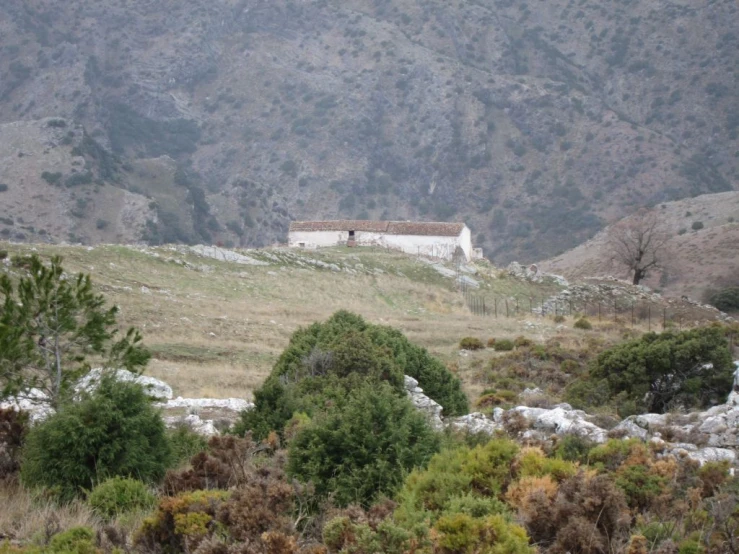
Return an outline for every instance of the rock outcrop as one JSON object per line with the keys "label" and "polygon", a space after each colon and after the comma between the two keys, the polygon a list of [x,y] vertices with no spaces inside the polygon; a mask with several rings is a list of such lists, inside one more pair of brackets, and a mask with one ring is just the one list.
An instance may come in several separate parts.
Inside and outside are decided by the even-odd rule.
{"label": "rock outcrop", "polygon": [[495,408],[491,417],[479,412],[452,418],[441,418],[441,406],[423,394],[416,380],[406,376],[406,390],[414,405],[427,414],[435,428],[449,427],[455,430],[473,434],[503,432],[512,420],[522,427],[521,438],[547,441],[554,435],[561,436],[574,435],[595,443],[602,443],[611,438],[638,438],[659,445],[665,454],[691,458],[702,464],[711,461],[728,461],[734,465],[739,459],[736,451],[739,447],[739,361],[737,361],[733,390],[724,404],[713,407],[703,412],[695,412],[683,415],[663,414],[644,414],[628,417],[611,430],[601,428],[592,421],[592,416],[565,403],[549,408],[520,406],[507,410]]}
{"label": "rock outcrop", "polygon": [[[173,390],[166,382],[149,376],[135,374],[125,369],[120,369],[115,371],[115,376],[118,381],[127,382],[133,381],[141,385],[149,397],[162,401],[167,401],[173,398]],[[88,374],[81,378],[75,386],[75,391],[77,392],[94,390],[105,371],[102,367],[91,370]]]}
{"label": "rock outcrop", "polygon": [[404,384],[408,396],[415,407],[422,412],[427,415],[429,421],[435,429],[443,429],[444,423],[441,416],[443,407],[435,401],[424,394],[422,389],[418,386],[418,380],[406,375],[404,378]]}

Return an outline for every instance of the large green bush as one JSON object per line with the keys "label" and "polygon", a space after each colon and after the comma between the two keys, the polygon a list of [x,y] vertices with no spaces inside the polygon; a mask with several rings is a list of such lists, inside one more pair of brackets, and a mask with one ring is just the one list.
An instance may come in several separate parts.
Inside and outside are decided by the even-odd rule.
{"label": "large green bush", "polygon": [[97,389],[79,401],[65,405],[55,414],[28,433],[21,470],[21,477],[25,484],[32,487],[46,487],[62,500],[68,500],[86,490],[90,490],[94,484],[113,476],[131,476],[146,482],[154,482],[163,477],[171,457],[169,444],[162,419],[139,384],[117,382],[109,377],[102,379]]}
{"label": "large green bush", "polygon": [[634,402],[637,410],[662,413],[674,407],[703,408],[724,401],[732,387],[734,370],[726,339],[720,328],[712,327],[679,332],[648,333],[637,339],[616,346],[600,354],[596,360],[591,371],[591,377],[606,380],[612,396],[617,396],[620,401]]}
{"label": "large green bush", "polygon": [[424,465],[439,448],[440,438],[430,427],[423,414],[417,411],[406,397],[386,383],[376,385],[367,384],[351,393],[344,405],[333,408],[299,431],[289,446],[288,472],[302,480],[312,482],[319,497],[332,495],[335,503],[342,506],[351,503],[367,503],[381,495],[392,495],[401,485],[406,474],[416,467]]}
{"label": "large green bush", "polygon": [[386,382],[399,393],[403,393],[403,374],[417,379],[427,395],[444,406],[444,415],[459,415],[468,412],[468,401],[461,387],[461,382],[438,360],[433,357],[423,348],[413,345],[398,331],[392,328],[370,324],[357,315],[340,310],[328,320],[296,331],[263,386],[255,392],[255,408],[244,413],[235,431],[241,434],[251,430],[255,438],[262,439],[272,430],[281,431],[295,412],[304,412],[310,416],[322,410],[327,402],[339,402],[346,397],[348,392],[368,382],[375,383]]}

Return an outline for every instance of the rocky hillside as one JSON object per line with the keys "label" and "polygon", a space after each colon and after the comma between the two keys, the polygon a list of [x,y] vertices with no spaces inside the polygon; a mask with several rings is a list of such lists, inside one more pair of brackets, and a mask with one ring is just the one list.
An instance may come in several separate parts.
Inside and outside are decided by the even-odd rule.
{"label": "rocky hillside", "polygon": [[318,0],[126,1],[7,0],[0,5],[0,140],[3,150],[0,171],[0,233],[15,238],[83,241],[218,242],[257,246],[284,239],[290,219],[343,217],[465,219],[478,242],[497,262],[546,258],[586,240],[605,224],[644,205],[735,188],[739,171],[739,32],[739,12],[734,0],[687,1],[603,0],[528,2],[521,0]]}
{"label": "rocky hillside", "polygon": [[[644,283],[671,296],[686,295],[702,301],[710,292],[732,286],[739,286],[739,261],[736,256],[739,243],[739,192],[726,192],[662,204],[656,208],[662,227],[669,238],[662,250],[660,267],[650,273]],[[542,269],[564,275],[572,280],[613,276],[626,279],[630,278],[627,270],[612,259],[613,253],[608,240],[614,230],[610,225],[584,244],[540,264]],[[627,221],[639,216],[631,216]]]}

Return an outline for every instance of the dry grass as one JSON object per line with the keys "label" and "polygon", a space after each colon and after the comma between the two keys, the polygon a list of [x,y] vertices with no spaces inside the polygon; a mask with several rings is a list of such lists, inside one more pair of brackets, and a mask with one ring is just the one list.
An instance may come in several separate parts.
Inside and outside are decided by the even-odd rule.
{"label": "dry grass", "polygon": [[22,544],[46,545],[54,534],[76,527],[88,527],[96,531],[101,531],[106,528],[116,529],[117,535],[130,543],[134,534],[141,526],[145,518],[149,516],[149,512],[137,511],[121,515],[106,523],[98,517],[83,500],[78,500],[62,505],[40,495],[31,492],[12,479],[0,480],[0,537]]}
{"label": "dry grass", "polygon": [[0,482],[0,535],[23,543],[34,542],[44,545],[52,535],[60,531],[79,526],[99,527],[101,523],[86,504],[80,501],[61,506],[47,499],[35,497],[16,482],[9,480]]}
{"label": "dry grass", "polygon": [[[263,382],[295,329],[326,318],[339,309],[354,311],[373,323],[396,326],[412,341],[425,347],[452,367],[457,366],[468,392],[474,395],[478,388],[465,361],[459,359],[458,340],[465,336],[508,338],[524,335],[539,343],[558,335],[565,343],[596,335],[607,341],[624,335],[627,324],[591,318],[593,331],[574,330],[569,317],[561,328],[550,319],[526,314],[516,318],[472,316],[451,278],[442,276],[427,263],[401,253],[369,249],[329,249],[309,252],[279,249],[244,252],[270,264],[259,266],[222,262],[192,254],[186,247],[139,248],[120,246],[77,247],[38,245],[34,247],[41,255],[62,254],[66,270],[88,272],[107,299],[121,307],[121,325],[139,327],[154,355],[147,372],[172,384],[176,395],[188,397],[251,397],[252,391]],[[557,292],[556,286],[529,283],[505,276],[489,264],[480,263],[476,277],[482,284],[479,294],[501,298],[513,295],[541,297]],[[30,252],[31,245],[0,245],[12,254]],[[318,267],[316,262],[339,265],[342,271]]]}

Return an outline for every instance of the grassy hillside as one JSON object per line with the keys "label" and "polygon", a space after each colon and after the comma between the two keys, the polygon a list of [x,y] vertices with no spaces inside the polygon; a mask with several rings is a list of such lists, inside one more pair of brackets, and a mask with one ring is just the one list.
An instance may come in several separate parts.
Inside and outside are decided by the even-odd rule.
{"label": "grassy hillside", "polygon": [[[313,251],[278,249],[235,251],[198,247],[137,247],[102,245],[96,247],[0,244],[0,250],[9,250],[9,258],[34,251],[44,257],[61,254],[67,271],[90,273],[97,288],[121,309],[120,324],[139,326],[154,357],[146,372],[172,384],[176,395],[195,397],[247,397],[264,381],[295,328],[324,319],[341,308],[359,313],[372,323],[391,325],[403,331],[411,341],[425,347],[460,374],[473,401],[486,386],[488,359],[499,354],[492,351],[459,355],[459,340],[472,335],[486,342],[490,338],[513,338],[523,335],[537,342],[585,349],[591,340],[612,342],[631,332],[631,325],[624,315],[616,322],[607,313],[608,300],[604,295],[603,321],[594,316],[595,331],[574,330],[571,316],[562,322],[528,313],[526,298],[545,299],[562,291],[564,287],[550,282],[536,283],[513,277],[484,262],[463,269],[480,285],[472,294],[500,300],[499,317],[474,315],[455,283],[455,268],[387,250],[338,248]],[[716,319],[716,313],[692,307],[681,322]],[[503,317],[505,299],[510,301],[511,317]],[[516,297],[521,300],[519,315],[512,314]],[[630,292],[627,287],[614,292],[624,299]],[[646,329],[647,321],[635,322],[636,329]],[[220,262],[213,255],[233,259]],[[8,260],[5,271],[15,271]]]}

